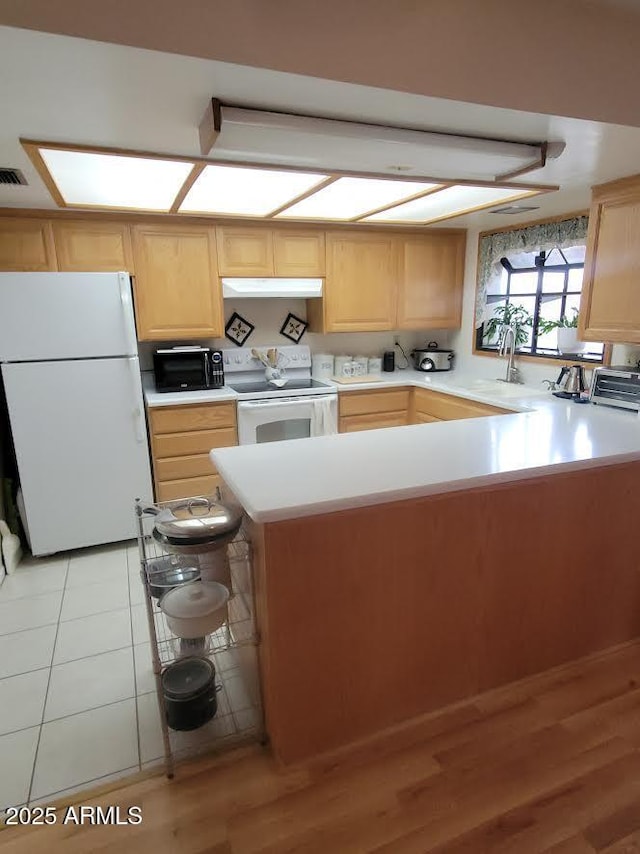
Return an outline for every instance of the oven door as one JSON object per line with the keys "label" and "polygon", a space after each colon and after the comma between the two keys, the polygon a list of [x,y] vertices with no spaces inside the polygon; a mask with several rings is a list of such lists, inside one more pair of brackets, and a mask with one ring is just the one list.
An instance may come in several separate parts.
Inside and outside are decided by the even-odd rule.
{"label": "oven door", "polygon": [[311,397],[300,397],[246,401],[239,401],[237,405],[238,421],[238,437],[239,445],[261,443],[323,435],[337,432],[337,395],[318,395]]}

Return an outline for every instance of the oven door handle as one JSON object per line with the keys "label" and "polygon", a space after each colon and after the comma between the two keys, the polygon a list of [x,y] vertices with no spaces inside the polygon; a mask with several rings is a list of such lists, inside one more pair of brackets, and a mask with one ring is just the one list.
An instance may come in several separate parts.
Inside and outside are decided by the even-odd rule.
{"label": "oven door handle", "polygon": [[267,407],[279,408],[282,407],[289,407],[297,405],[307,405],[314,400],[321,399],[328,397],[334,397],[331,395],[298,397],[275,399],[266,399],[254,401],[238,401],[237,405],[239,410],[248,410],[252,409],[259,410],[263,410]]}

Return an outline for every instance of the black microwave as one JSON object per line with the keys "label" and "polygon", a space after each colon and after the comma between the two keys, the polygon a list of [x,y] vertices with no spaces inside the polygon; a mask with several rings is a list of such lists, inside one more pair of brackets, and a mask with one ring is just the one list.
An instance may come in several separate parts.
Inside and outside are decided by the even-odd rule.
{"label": "black microwave", "polygon": [[157,350],[153,356],[156,391],[161,392],[193,391],[220,388],[224,385],[224,373],[222,351],[198,346],[184,346]]}

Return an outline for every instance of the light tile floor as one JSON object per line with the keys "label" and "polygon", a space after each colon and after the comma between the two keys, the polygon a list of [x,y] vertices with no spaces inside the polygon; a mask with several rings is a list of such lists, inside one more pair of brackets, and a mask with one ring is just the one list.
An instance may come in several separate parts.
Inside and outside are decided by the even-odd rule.
{"label": "light tile floor", "polygon": [[[46,802],[122,777],[163,761],[163,744],[151,657],[151,649],[137,545],[133,542],[80,550],[43,559],[28,558],[0,587],[0,818],[7,807]],[[256,710],[240,674],[253,650],[244,647],[216,654],[219,714],[206,726],[192,732],[171,733],[175,756],[200,750],[202,745],[256,725]]]}
{"label": "light tile floor", "polygon": [[[0,816],[8,806],[40,802],[134,772],[162,757],[162,742],[143,599],[136,544],[126,543],[74,552],[43,559],[28,558],[0,587]],[[133,636],[138,644],[134,653]]]}

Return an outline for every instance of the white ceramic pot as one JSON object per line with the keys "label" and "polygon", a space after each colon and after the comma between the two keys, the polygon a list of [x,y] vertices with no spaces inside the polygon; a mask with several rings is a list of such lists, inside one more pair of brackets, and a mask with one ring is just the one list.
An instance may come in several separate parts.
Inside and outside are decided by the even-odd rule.
{"label": "white ceramic pot", "polygon": [[571,327],[559,327],[557,331],[557,337],[558,349],[561,354],[574,354],[580,352],[582,348],[582,344],[578,342],[578,332],[577,328]]}
{"label": "white ceramic pot", "polygon": [[222,626],[227,618],[228,589],[221,583],[196,581],[173,589],[164,595],[158,605],[165,615],[168,626],[175,635],[182,638],[196,638],[206,636]]}

